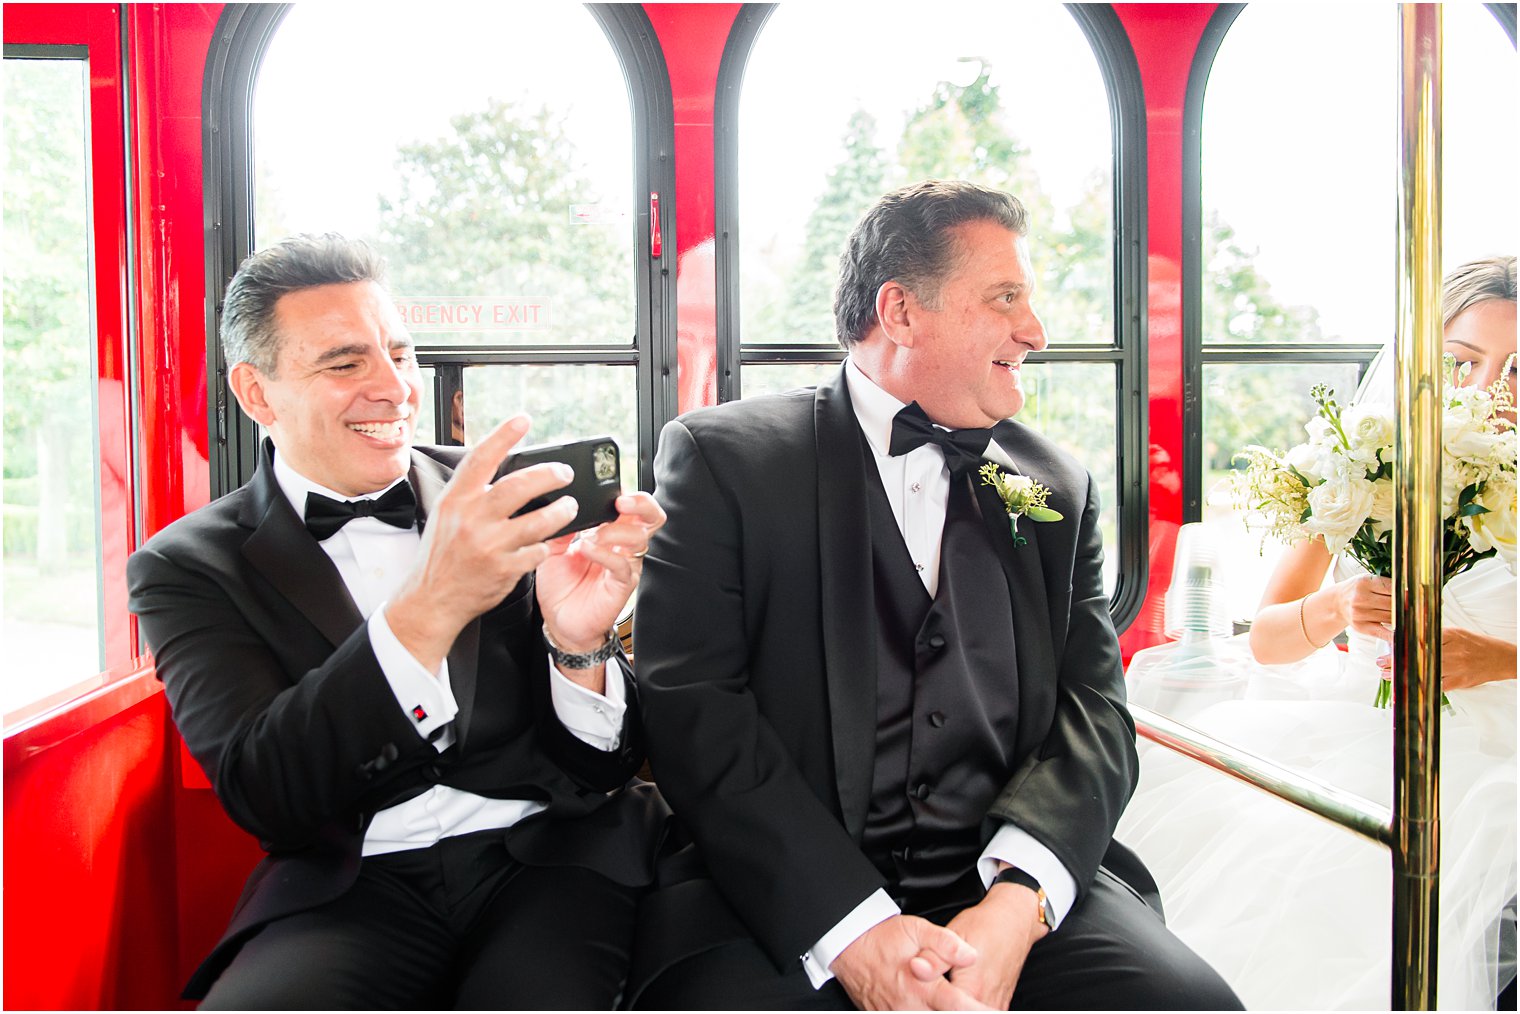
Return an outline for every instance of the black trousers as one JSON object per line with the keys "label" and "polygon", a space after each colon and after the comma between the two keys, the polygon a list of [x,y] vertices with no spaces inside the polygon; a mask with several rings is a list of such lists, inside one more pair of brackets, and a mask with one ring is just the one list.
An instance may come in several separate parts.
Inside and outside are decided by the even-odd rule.
{"label": "black trousers", "polygon": [[245,944],[205,997],[203,1009],[387,1009],[451,1007],[458,1009],[612,1009],[622,988],[628,964],[639,892],[577,867],[527,867],[510,858],[497,831],[446,838],[432,847],[365,858],[356,885],[332,903],[269,923]]}
{"label": "black trousers", "polygon": [[[1207,964],[1167,930],[1160,918],[1129,886],[1102,869],[1089,890],[1058,927],[1033,946],[1012,998],[1011,1009],[1154,1010],[1158,1009],[1239,1010],[1243,1006],[1228,985]],[[852,1010],[849,997],[835,979],[815,992],[800,965],[780,974],[756,942],[745,940],[726,943],[683,960],[663,971],[636,998],[637,1010],[748,1009],[797,1009]],[[954,908],[917,913],[944,925],[955,913]]]}

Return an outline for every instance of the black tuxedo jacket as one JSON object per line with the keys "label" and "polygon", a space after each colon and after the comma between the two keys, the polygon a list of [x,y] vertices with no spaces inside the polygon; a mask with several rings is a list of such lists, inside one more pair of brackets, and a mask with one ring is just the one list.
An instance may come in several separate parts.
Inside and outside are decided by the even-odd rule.
{"label": "black tuxedo jacket", "polygon": [[[653,791],[618,792],[643,762],[643,740],[637,700],[625,662],[629,707],[619,750],[603,753],[582,742],[560,723],[550,701],[548,663],[531,575],[460,634],[448,656],[451,686],[460,708],[453,725],[457,743],[442,755],[419,735],[394,698],[371,647],[365,623],[332,562],[277,487],[268,441],[251,483],[165,528],[129,559],[130,605],[156,658],[177,726],[232,819],[260,839],[268,855],[252,873],[221,943],[187,986],[187,996],[202,995],[249,934],[270,920],[330,901],[352,886],[359,867],[363,836],[373,813],[442,783],[488,797],[543,801],[548,809],[506,831],[508,850],[529,865],[584,865],[630,886],[652,878],[652,844],[662,822],[661,803]],[[464,452],[461,448],[415,448],[410,475],[424,520]]]}
{"label": "black tuxedo jacket", "polygon": [[[640,682],[654,774],[672,808],[689,829],[720,892],[779,967],[785,968],[884,881],[859,848],[867,814],[876,738],[876,637],[870,535],[865,504],[868,461],[842,374],[818,388],[698,410],[666,426],[656,463],[657,492],[670,520],[653,541],[643,576],[636,623]],[[983,842],[1009,820],[1051,849],[1085,892],[1104,857],[1137,775],[1133,722],[1126,709],[1121,658],[1102,581],[1097,495],[1087,472],[1040,435],[1020,425],[1010,453],[1022,471],[1052,489],[1049,502],[1066,520],[1019,525],[1029,544],[1008,550],[1002,561],[1011,586],[1018,673],[1018,767],[984,820]],[[646,955],[641,962],[657,966],[676,955]]]}

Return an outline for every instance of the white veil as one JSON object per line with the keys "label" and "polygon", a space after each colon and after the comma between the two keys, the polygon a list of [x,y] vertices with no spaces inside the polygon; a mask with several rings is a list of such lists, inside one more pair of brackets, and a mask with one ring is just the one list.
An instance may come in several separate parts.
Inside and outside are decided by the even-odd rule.
{"label": "white veil", "polygon": [[1376,354],[1360,382],[1352,400],[1352,404],[1374,404],[1392,407],[1395,394],[1395,360],[1393,340],[1391,337]]}

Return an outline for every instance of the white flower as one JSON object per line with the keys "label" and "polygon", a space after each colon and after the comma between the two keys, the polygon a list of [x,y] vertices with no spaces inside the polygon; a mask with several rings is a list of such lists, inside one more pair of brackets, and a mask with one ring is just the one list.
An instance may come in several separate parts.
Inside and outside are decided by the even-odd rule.
{"label": "white flower", "polygon": [[1336,442],[1336,436],[1330,424],[1323,418],[1317,415],[1306,422],[1305,428],[1312,444],[1324,446],[1334,446]]}
{"label": "white flower", "polygon": [[1368,403],[1349,406],[1344,412],[1341,421],[1342,427],[1353,448],[1375,453],[1378,449],[1391,446],[1394,439],[1394,421],[1390,408]]}
{"label": "white flower", "polygon": [[1313,488],[1307,495],[1312,516],[1304,522],[1304,529],[1310,535],[1322,535],[1332,556],[1341,552],[1370,514],[1375,500],[1373,484],[1364,478],[1336,476]]}
{"label": "white flower", "polygon": [[1030,477],[1020,474],[1011,474],[1007,476],[1006,484],[1010,494],[1022,502],[1033,490],[1035,483]]}
{"label": "white flower", "polygon": [[1299,444],[1288,451],[1285,457],[1287,463],[1299,472],[1311,482],[1317,482],[1325,477],[1322,467],[1322,455],[1319,449],[1310,444]]}
{"label": "white flower", "polygon": [[1513,572],[1516,568],[1517,540],[1517,486],[1514,474],[1501,472],[1491,477],[1473,501],[1486,508],[1487,512],[1464,518],[1462,522],[1470,532],[1470,542],[1475,550],[1483,553],[1493,548]]}
{"label": "white flower", "polygon": [[1448,457],[1443,460],[1441,476],[1442,484],[1442,517],[1449,519],[1456,515],[1461,495],[1464,490],[1480,481],[1481,477],[1475,468],[1458,460]]}
{"label": "white flower", "polygon": [[1450,458],[1474,462],[1485,462],[1489,460],[1494,449],[1503,442],[1501,434],[1477,422],[1466,420],[1457,425],[1452,425],[1454,421],[1449,414],[1443,421],[1443,451]]}

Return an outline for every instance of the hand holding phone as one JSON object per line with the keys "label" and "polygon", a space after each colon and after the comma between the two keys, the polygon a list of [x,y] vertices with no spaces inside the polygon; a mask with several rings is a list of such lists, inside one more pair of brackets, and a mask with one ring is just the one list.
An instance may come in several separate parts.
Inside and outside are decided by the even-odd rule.
{"label": "hand holding phone", "polygon": [[577,515],[570,523],[550,537],[555,538],[616,520],[618,516],[615,503],[621,491],[619,447],[610,436],[598,436],[571,442],[530,447],[511,454],[503,464],[500,474],[505,475],[532,465],[548,462],[562,462],[573,470],[574,478],[570,484],[529,501],[514,513],[514,517],[542,508],[566,495],[574,497],[578,505]]}

